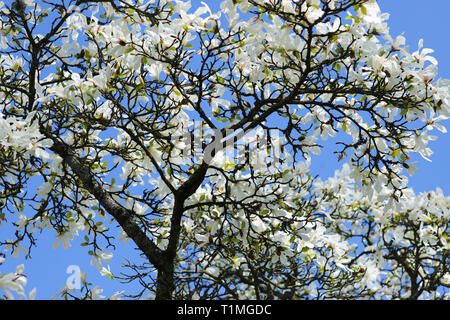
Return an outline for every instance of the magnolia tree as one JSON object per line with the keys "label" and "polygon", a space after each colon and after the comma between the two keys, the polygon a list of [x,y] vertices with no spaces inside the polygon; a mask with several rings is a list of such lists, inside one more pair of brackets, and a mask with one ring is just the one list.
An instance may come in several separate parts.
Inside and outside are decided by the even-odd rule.
{"label": "magnolia tree", "polygon": [[[18,0],[1,5],[0,80],[0,208],[2,224],[15,227],[10,239],[3,233],[0,242],[6,255],[30,255],[42,232],[56,231],[55,247],[69,248],[74,237],[81,237],[88,258],[96,262],[99,272],[122,281],[137,281],[143,288],[137,293],[124,292],[127,296],[164,299],[448,299],[450,282],[448,245],[450,201],[440,190],[417,195],[408,188],[406,174],[416,171],[410,155],[417,153],[427,159],[432,153],[426,144],[435,137],[427,133],[434,129],[446,131],[439,122],[450,115],[450,82],[437,79],[437,62],[420,42],[417,50],[411,52],[402,35],[393,38],[375,0],[224,0],[216,13],[203,2],[192,7],[189,1],[149,0],[79,0],[45,1]],[[312,177],[308,170],[312,154],[321,153],[320,140],[331,137],[335,143],[335,160],[345,164],[335,176],[325,181]],[[128,241],[135,244],[141,255],[140,261],[126,261],[123,271],[115,273],[104,267],[117,247]],[[22,264],[15,272],[0,276],[0,285],[7,297],[35,295],[24,291],[25,278]],[[91,288],[83,275],[81,291],[66,285],[59,297],[100,298],[98,287]]]}

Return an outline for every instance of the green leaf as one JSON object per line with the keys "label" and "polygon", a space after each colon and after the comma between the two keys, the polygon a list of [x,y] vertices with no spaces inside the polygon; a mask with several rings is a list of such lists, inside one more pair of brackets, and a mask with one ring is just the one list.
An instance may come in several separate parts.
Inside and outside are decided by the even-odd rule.
{"label": "green leaf", "polygon": [[395,158],[400,154],[400,149],[397,149],[392,152],[392,157]]}
{"label": "green leaf", "polygon": [[235,166],[235,164],[233,163],[226,163],[224,167],[225,170],[233,169]]}
{"label": "green leaf", "polygon": [[402,153],[400,157],[401,157],[401,161],[404,162],[408,159],[407,158],[406,155]]}
{"label": "green leaf", "polygon": [[361,12],[365,15],[367,15],[367,9],[363,4],[361,7]]}

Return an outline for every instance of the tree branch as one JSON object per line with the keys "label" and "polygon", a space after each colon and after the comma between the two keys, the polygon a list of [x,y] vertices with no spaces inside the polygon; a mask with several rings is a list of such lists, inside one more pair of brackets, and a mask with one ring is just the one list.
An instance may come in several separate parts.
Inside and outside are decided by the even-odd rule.
{"label": "tree branch", "polygon": [[63,158],[65,162],[82,182],[83,187],[93,195],[106,210],[110,214],[111,214],[127,234],[136,244],[149,260],[157,268],[161,268],[163,264],[163,252],[149,239],[145,233],[133,220],[133,212],[125,208],[115,201],[109,192],[107,192],[95,178],[91,172],[73,152],[70,147],[48,135],[53,140],[54,144],[50,149]]}

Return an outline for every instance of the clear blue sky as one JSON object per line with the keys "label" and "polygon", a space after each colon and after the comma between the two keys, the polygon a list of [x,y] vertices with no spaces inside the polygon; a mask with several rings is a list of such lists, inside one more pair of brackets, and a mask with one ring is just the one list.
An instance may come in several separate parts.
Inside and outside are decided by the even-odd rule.
{"label": "clear blue sky", "polygon": [[[439,76],[443,78],[450,78],[450,43],[449,39],[450,27],[450,20],[448,16],[450,9],[450,0],[379,0],[379,4],[383,12],[390,13],[389,25],[393,38],[404,31],[407,43],[413,51],[417,48],[418,39],[424,38],[424,47],[435,49],[433,56],[439,61]],[[53,231],[45,233],[39,237],[39,246],[33,250],[32,260],[25,261],[25,271],[29,278],[29,282],[25,289],[28,293],[32,288],[37,287],[37,299],[48,299],[64,285],[68,276],[66,269],[69,265],[76,264],[88,272],[88,279],[106,290],[104,295],[108,296],[118,289],[116,282],[100,277],[94,267],[89,266],[90,258],[87,254],[87,250],[79,246],[79,241],[74,241],[71,248],[65,251],[60,249],[52,251],[51,247],[55,239]],[[442,188],[445,194],[450,195],[450,170],[447,169],[450,157],[450,136],[436,133],[439,137],[438,141],[432,142],[430,147],[434,150],[431,163],[418,158],[418,164],[419,172],[410,178],[410,186],[418,192],[433,190],[437,187]],[[316,158],[312,165],[312,170],[321,174],[324,178],[328,175],[332,174],[339,164],[330,162],[330,158],[324,152],[324,156]],[[4,264],[0,266],[0,273],[13,271],[16,265],[24,262],[23,258],[15,259],[9,256]],[[120,272],[120,265],[123,261],[122,256],[116,253],[111,264],[111,270],[116,273]],[[219,1],[205,1],[215,8]],[[131,242],[126,249],[127,254],[133,250]],[[448,128],[450,124],[447,120]]]}

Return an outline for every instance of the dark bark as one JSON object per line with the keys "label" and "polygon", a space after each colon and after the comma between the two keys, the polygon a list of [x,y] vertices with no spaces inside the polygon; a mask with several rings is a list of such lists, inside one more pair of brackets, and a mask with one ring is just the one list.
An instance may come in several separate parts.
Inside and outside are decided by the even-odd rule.
{"label": "dark bark", "polygon": [[172,300],[172,293],[175,289],[174,282],[174,267],[173,262],[167,261],[162,267],[158,269],[157,282],[156,295],[155,300]]}
{"label": "dark bark", "polygon": [[196,191],[204,179],[208,168],[208,163],[203,162],[197,170],[192,174],[188,180],[183,183],[175,193],[175,202],[171,219],[171,226],[168,246],[164,252],[164,258],[165,262],[162,267],[158,269],[156,299],[161,300],[171,300],[174,287],[174,266],[181,230],[181,222],[183,214],[185,210],[184,201]]}
{"label": "dark bark", "polygon": [[183,183],[175,193],[175,203],[171,220],[171,228],[168,246],[164,251],[157,247],[154,243],[145,233],[132,218],[134,213],[125,208],[115,201],[112,197],[95,178],[91,172],[73,152],[71,152],[70,147],[61,142],[56,139],[49,136],[55,143],[50,149],[58,154],[82,182],[84,188],[90,192],[95,197],[108,213],[112,215],[126,233],[136,244],[149,260],[158,270],[157,280],[156,299],[163,300],[171,300],[174,287],[174,262],[176,255],[178,243],[181,231],[181,222],[184,210],[184,201],[196,191],[204,179],[208,168],[208,164],[204,163],[197,169],[185,183]]}

